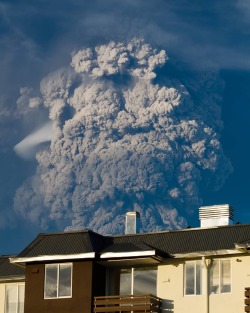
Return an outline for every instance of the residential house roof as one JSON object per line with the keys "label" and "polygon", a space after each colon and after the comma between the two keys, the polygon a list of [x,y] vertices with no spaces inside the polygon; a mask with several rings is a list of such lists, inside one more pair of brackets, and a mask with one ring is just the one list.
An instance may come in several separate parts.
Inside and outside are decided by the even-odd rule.
{"label": "residential house roof", "polygon": [[39,234],[33,242],[17,256],[16,263],[26,262],[39,260],[47,260],[83,258],[108,258],[128,256],[132,257],[139,256],[151,255],[163,257],[182,257],[218,254],[218,251],[225,254],[243,253],[243,251],[236,248],[235,244],[244,243],[244,248],[250,240],[250,224],[240,224],[238,225],[232,225],[203,228],[199,228],[151,233],[145,233],[128,235],[110,236],[103,236],[88,230],[73,232]]}
{"label": "residential house roof", "polygon": [[113,244],[137,242],[141,241],[153,247],[171,255],[186,254],[197,252],[206,251],[231,250],[235,250],[235,243],[250,242],[250,224],[235,224],[233,225],[221,226],[205,228],[196,228],[192,229],[178,230],[154,233],[138,234],[118,236],[113,237]]}
{"label": "residential house roof", "polygon": [[39,234],[17,257],[35,257],[45,255],[70,255],[81,254],[85,253],[98,252],[104,244],[104,238],[100,235],[91,231],[85,230],[86,231],[68,232],[57,233]]}
{"label": "residential house roof", "polygon": [[143,242],[139,241],[134,241],[136,242],[125,242],[112,244],[102,250],[101,253],[117,253],[123,251],[121,252],[126,252],[145,251],[149,251],[153,249],[155,249],[154,248]]}
{"label": "residential house roof", "polygon": [[9,258],[15,256],[6,255],[4,256],[0,256],[0,281],[3,281],[11,279],[20,279],[24,278],[25,274],[25,269],[22,268],[14,265],[10,263]]}

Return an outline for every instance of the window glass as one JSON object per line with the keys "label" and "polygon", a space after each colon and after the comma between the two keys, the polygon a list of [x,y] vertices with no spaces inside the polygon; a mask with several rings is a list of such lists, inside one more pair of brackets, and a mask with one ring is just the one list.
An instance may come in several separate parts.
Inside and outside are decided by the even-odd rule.
{"label": "window glass", "polygon": [[201,280],[202,276],[201,267],[201,262],[196,262],[196,295],[200,295],[201,293]]}
{"label": "window glass", "polygon": [[231,292],[231,271],[230,260],[221,260],[221,292],[224,293]]}
{"label": "window glass", "polygon": [[214,294],[225,293],[231,292],[231,264],[230,260],[214,260],[212,266],[210,270],[210,293]]}
{"label": "window glass", "polygon": [[18,313],[24,313],[24,303],[25,289],[25,285],[18,285]]}
{"label": "window glass", "polygon": [[184,294],[187,295],[198,295],[202,294],[202,270],[201,261],[192,261],[190,262],[186,262],[185,267],[185,280],[184,284],[185,284],[184,290]]}
{"label": "window glass", "polygon": [[190,262],[185,264],[185,294],[187,295],[191,295],[195,294],[195,262]]}
{"label": "window glass", "polygon": [[120,294],[123,295],[130,295],[132,293],[131,290],[131,269],[122,269],[120,273]]}
{"label": "window glass", "polygon": [[134,272],[134,288],[133,293],[136,294],[143,293],[156,295],[156,286],[157,274],[157,270],[155,269],[135,269]]}
{"label": "window glass", "polygon": [[11,283],[13,284],[6,284],[6,292],[5,309],[5,313],[23,313],[24,311],[24,284],[15,284]]}
{"label": "window glass", "polygon": [[11,285],[6,285],[6,313],[16,313],[17,309],[18,291],[18,285],[16,284],[9,284]]}
{"label": "window glass", "polygon": [[56,265],[47,265],[45,268],[45,288],[44,292],[45,294],[45,298],[53,298],[57,297],[57,284],[58,266]]}
{"label": "window glass", "polygon": [[220,277],[219,260],[214,260],[211,267],[210,272],[210,293],[214,294],[218,294],[219,293]]}
{"label": "window glass", "polygon": [[66,297],[71,297],[72,291],[72,264],[49,264],[51,265],[46,265],[45,270],[45,276],[44,295],[45,299],[51,298]]}
{"label": "window glass", "polygon": [[155,295],[156,293],[157,270],[157,268],[131,268],[129,269],[121,269],[120,272],[120,294],[126,295],[137,294],[151,294]]}
{"label": "window glass", "polygon": [[62,297],[71,296],[71,265],[69,264],[61,264],[59,267],[59,297]]}

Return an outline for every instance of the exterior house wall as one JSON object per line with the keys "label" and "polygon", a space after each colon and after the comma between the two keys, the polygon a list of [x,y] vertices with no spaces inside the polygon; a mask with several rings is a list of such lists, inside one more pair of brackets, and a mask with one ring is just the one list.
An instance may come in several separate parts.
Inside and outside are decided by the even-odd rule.
{"label": "exterior house wall", "polygon": [[244,293],[245,287],[250,287],[250,257],[246,255],[228,256],[229,255],[221,257],[217,256],[217,258],[231,259],[231,292],[222,294],[211,294],[206,297],[206,269],[202,268],[203,284],[203,290],[202,295],[184,295],[184,268],[185,260],[177,260],[171,261],[171,264],[160,265],[158,268],[157,296],[163,299],[163,312],[180,313],[186,312],[187,308],[194,313],[212,313],[225,312],[229,313],[242,312],[244,311]]}
{"label": "exterior house wall", "polygon": [[0,312],[5,312],[5,285],[6,284],[2,283],[0,285]]}
{"label": "exterior house wall", "polygon": [[210,306],[215,311],[210,312],[216,312],[216,307],[218,312],[223,312],[227,311],[228,313],[243,312],[244,310],[244,293],[245,287],[250,287],[250,259],[249,255],[243,256],[238,255],[238,256],[232,258],[232,294],[212,295],[210,297]]}
{"label": "exterior house wall", "polygon": [[56,313],[54,312],[67,313],[71,312],[78,313],[91,313],[92,305],[92,292],[93,262],[87,261],[78,261],[73,263],[72,290],[72,297],[70,298],[44,299],[44,286],[45,264],[26,264],[26,286],[25,292],[26,296],[25,301],[25,313]]}

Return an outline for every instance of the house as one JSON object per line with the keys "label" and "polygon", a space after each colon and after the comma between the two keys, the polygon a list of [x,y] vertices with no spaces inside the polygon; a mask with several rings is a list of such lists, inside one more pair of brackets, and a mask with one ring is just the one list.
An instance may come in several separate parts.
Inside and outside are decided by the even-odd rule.
{"label": "house", "polygon": [[[244,308],[244,289],[250,286],[250,224],[232,224],[233,218],[232,208],[228,205],[220,205],[200,208],[201,227],[152,233],[128,233],[124,235],[112,236],[103,236],[88,230],[72,232],[40,234],[18,255],[10,258],[11,264],[21,266],[26,269],[25,284],[25,298],[24,313],[54,313],[129,312],[165,312],[182,313],[187,311],[201,313],[213,313],[224,312],[231,313],[242,312]],[[134,214],[133,224],[139,216]],[[128,229],[136,229],[130,225]]]}
{"label": "house", "polygon": [[23,313],[24,311],[24,305],[25,273],[25,269],[12,264],[9,262],[9,258],[15,256],[1,256],[0,259],[0,312],[4,313],[10,313],[14,312]]}

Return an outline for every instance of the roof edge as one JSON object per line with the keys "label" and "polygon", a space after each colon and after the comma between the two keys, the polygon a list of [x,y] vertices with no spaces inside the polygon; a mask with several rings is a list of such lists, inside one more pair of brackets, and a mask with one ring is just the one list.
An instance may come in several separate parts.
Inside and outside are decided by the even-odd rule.
{"label": "roof edge", "polygon": [[155,256],[156,254],[156,250],[147,250],[149,251],[145,251],[121,252],[106,252],[101,254],[100,257],[101,259],[116,258],[120,258],[127,257],[125,258],[132,257],[140,257],[151,256]]}
{"label": "roof edge", "polygon": [[175,258],[192,258],[204,256],[214,256],[228,255],[241,254],[245,252],[235,249],[220,249],[222,250],[205,251],[201,251],[186,253],[178,253],[171,255]]}
{"label": "roof edge", "polygon": [[9,258],[10,262],[10,263],[14,264],[23,263],[33,262],[46,261],[68,260],[75,259],[91,259],[95,258],[95,252],[92,252],[88,253],[73,254],[67,255],[45,255],[33,257],[19,257]]}
{"label": "roof edge", "polygon": [[203,227],[197,226],[199,227],[194,227],[179,229],[173,229],[158,231],[154,232],[150,232],[131,234],[122,234],[108,235],[104,235],[105,238],[111,238],[128,237],[139,236],[137,237],[148,235],[162,234],[169,233],[184,232],[201,231],[213,229],[219,229],[241,227],[250,226],[250,223],[247,223],[243,224],[237,224],[223,225],[211,226]]}
{"label": "roof edge", "polygon": [[15,275],[11,276],[5,277],[4,276],[0,277],[0,281],[1,283],[6,282],[15,281],[19,282],[17,281],[24,282],[25,280],[25,275],[19,275],[21,276]]}

